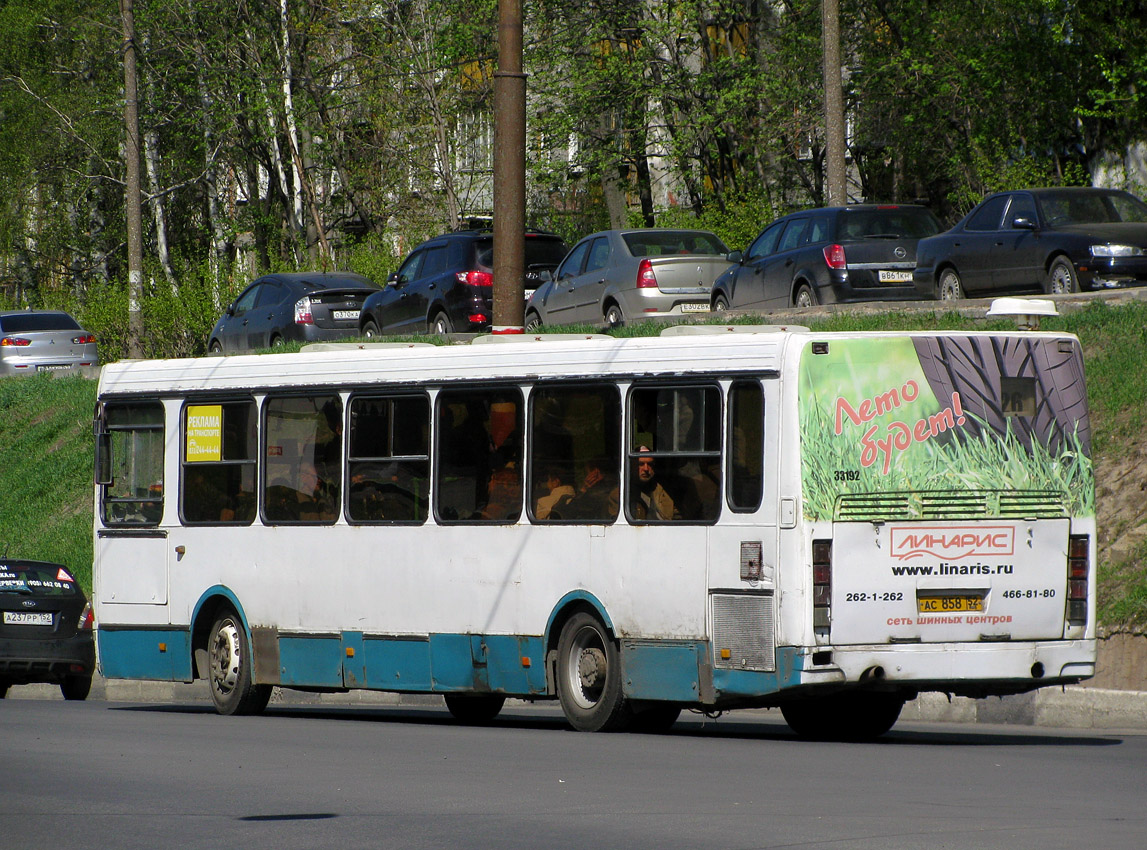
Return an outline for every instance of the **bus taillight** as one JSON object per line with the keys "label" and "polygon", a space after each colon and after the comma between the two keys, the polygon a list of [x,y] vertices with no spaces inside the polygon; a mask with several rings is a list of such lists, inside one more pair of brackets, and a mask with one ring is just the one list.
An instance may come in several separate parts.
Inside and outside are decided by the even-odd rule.
{"label": "bus taillight", "polygon": [[832,540],[813,540],[812,544],[813,576],[813,622],[814,628],[826,628],[830,626]]}
{"label": "bus taillight", "polygon": [[1090,568],[1089,557],[1089,537],[1085,535],[1070,535],[1069,539],[1068,554],[1068,601],[1067,620],[1073,624],[1081,624],[1087,621],[1088,595],[1088,585]]}

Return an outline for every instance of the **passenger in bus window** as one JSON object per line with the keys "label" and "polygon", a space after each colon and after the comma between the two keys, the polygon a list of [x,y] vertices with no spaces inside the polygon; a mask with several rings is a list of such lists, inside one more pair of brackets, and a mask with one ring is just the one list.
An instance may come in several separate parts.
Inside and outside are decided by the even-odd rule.
{"label": "passenger in bus window", "polygon": [[494,470],[490,475],[488,492],[489,496],[485,506],[473,518],[497,521],[517,520],[521,512],[522,490],[520,471],[516,463],[512,461]]}
{"label": "passenger in bus window", "polygon": [[[659,521],[680,520],[681,516],[671,496],[657,479],[656,465],[653,456],[645,453],[636,459],[637,480],[632,508],[634,518],[645,521]],[[650,449],[645,446],[640,446],[638,452],[649,453]]]}
{"label": "passenger in bus window", "polygon": [[619,485],[610,465],[602,458],[592,458],[586,462],[585,473],[575,495],[562,510],[562,518],[592,521],[604,521],[613,522],[617,517],[619,506]]}
{"label": "passenger in bus window", "polygon": [[563,518],[562,509],[573,499],[575,492],[573,486],[569,484],[565,474],[559,467],[552,465],[547,467],[543,474],[542,487],[549,492],[538,498],[535,509],[535,517],[540,520]]}

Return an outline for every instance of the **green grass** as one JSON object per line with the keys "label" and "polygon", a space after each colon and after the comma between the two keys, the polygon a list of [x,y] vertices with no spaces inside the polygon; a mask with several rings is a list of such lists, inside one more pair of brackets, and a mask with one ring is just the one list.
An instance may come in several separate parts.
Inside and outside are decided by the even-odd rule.
{"label": "green grass", "polygon": [[78,377],[55,378],[42,376],[0,379],[0,554],[65,563],[89,591],[91,584],[93,507],[93,455],[92,416],[97,382]]}
{"label": "green grass", "polygon": [[[0,553],[67,563],[89,589],[92,557],[92,443],[91,420],[96,382],[82,379],[39,377],[0,380],[0,541]],[[1126,458],[1144,435],[1143,413],[1147,410],[1147,303],[1136,302],[1114,307],[1098,303],[1043,321],[1042,329],[1075,333],[1083,341],[1092,415],[1093,456],[1099,483],[1104,480],[1103,466]],[[1102,559],[1098,566],[1100,622],[1112,628],[1147,628],[1147,543],[1127,555],[1116,560]],[[799,318],[800,322],[818,331],[851,330],[1011,330],[1011,321],[992,322],[938,310],[930,313],[842,314],[823,319]],[[1000,480],[1017,474],[1034,486],[1078,492],[1071,478],[1056,480],[1055,474],[1077,474],[1079,470],[1005,470],[1000,459]],[[664,324],[640,323],[613,331],[614,336],[632,337],[658,334]],[[599,326],[546,327],[547,332],[601,333]],[[990,488],[1001,482],[994,480],[968,482],[967,486]],[[737,324],[761,324],[761,318],[736,317]],[[1130,476],[1131,486],[1138,487],[1141,476]],[[442,342],[429,335],[416,341]]]}

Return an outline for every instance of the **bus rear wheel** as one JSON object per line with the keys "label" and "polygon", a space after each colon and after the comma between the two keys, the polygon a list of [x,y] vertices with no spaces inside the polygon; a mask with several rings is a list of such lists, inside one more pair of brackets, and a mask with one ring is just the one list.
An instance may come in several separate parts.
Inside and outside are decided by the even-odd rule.
{"label": "bus rear wheel", "polygon": [[562,629],[558,643],[556,685],[560,703],[567,720],[576,730],[590,732],[619,730],[625,728],[632,716],[629,704],[622,690],[620,652],[608,631],[598,617],[586,612],[579,612],[569,619]]}
{"label": "bus rear wheel", "polygon": [[897,720],[905,701],[903,695],[888,693],[861,693],[838,694],[825,697],[796,700],[782,704],[781,711],[788,725],[800,737],[817,740],[855,741],[868,741],[879,737],[891,729]]}
{"label": "bus rear wheel", "polygon": [[208,649],[210,665],[209,673],[212,699],[218,713],[225,715],[241,715],[258,714],[265,708],[270,699],[272,685],[254,685],[251,667],[251,654],[245,631],[237,615],[233,611],[225,610],[216,620],[211,630]]}
{"label": "bus rear wheel", "polygon": [[444,700],[447,708],[453,717],[464,724],[479,725],[490,722],[500,713],[506,698],[500,695],[480,694],[444,694]]}

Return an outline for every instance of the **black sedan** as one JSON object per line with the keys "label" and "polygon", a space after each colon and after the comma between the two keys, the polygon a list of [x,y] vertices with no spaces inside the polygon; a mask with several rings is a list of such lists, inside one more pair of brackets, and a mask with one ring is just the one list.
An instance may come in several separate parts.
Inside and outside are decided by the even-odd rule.
{"label": "black sedan", "polygon": [[0,558],[0,698],[5,696],[10,686],[37,683],[58,684],[66,700],[84,700],[90,691],[95,662],[92,609],[70,570],[59,564],[40,561]]}
{"label": "black sedan", "polygon": [[1007,292],[1067,293],[1147,284],[1147,205],[1126,191],[1077,187],[1032,189],[998,193],[987,197],[949,231],[919,242],[915,278],[918,288],[932,290],[941,301]]}
{"label": "black sedan", "polygon": [[249,285],[228,308],[212,329],[208,339],[208,352],[214,354],[272,348],[289,341],[308,342],[330,341],[358,336],[360,310],[367,296],[381,288],[366,276],[345,272],[269,274],[259,278]]}
{"label": "black sedan", "polygon": [[726,258],[734,265],[717,278],[710,297],[713,311],[741,308],[765,309],[872,300],[914,300],[920,298],[913,281],[917,242],[940,231],[940,223],[928,208],[916,205],[855,205],[806,210],[786,216],[767,226],[745,252],[735,251]]}

